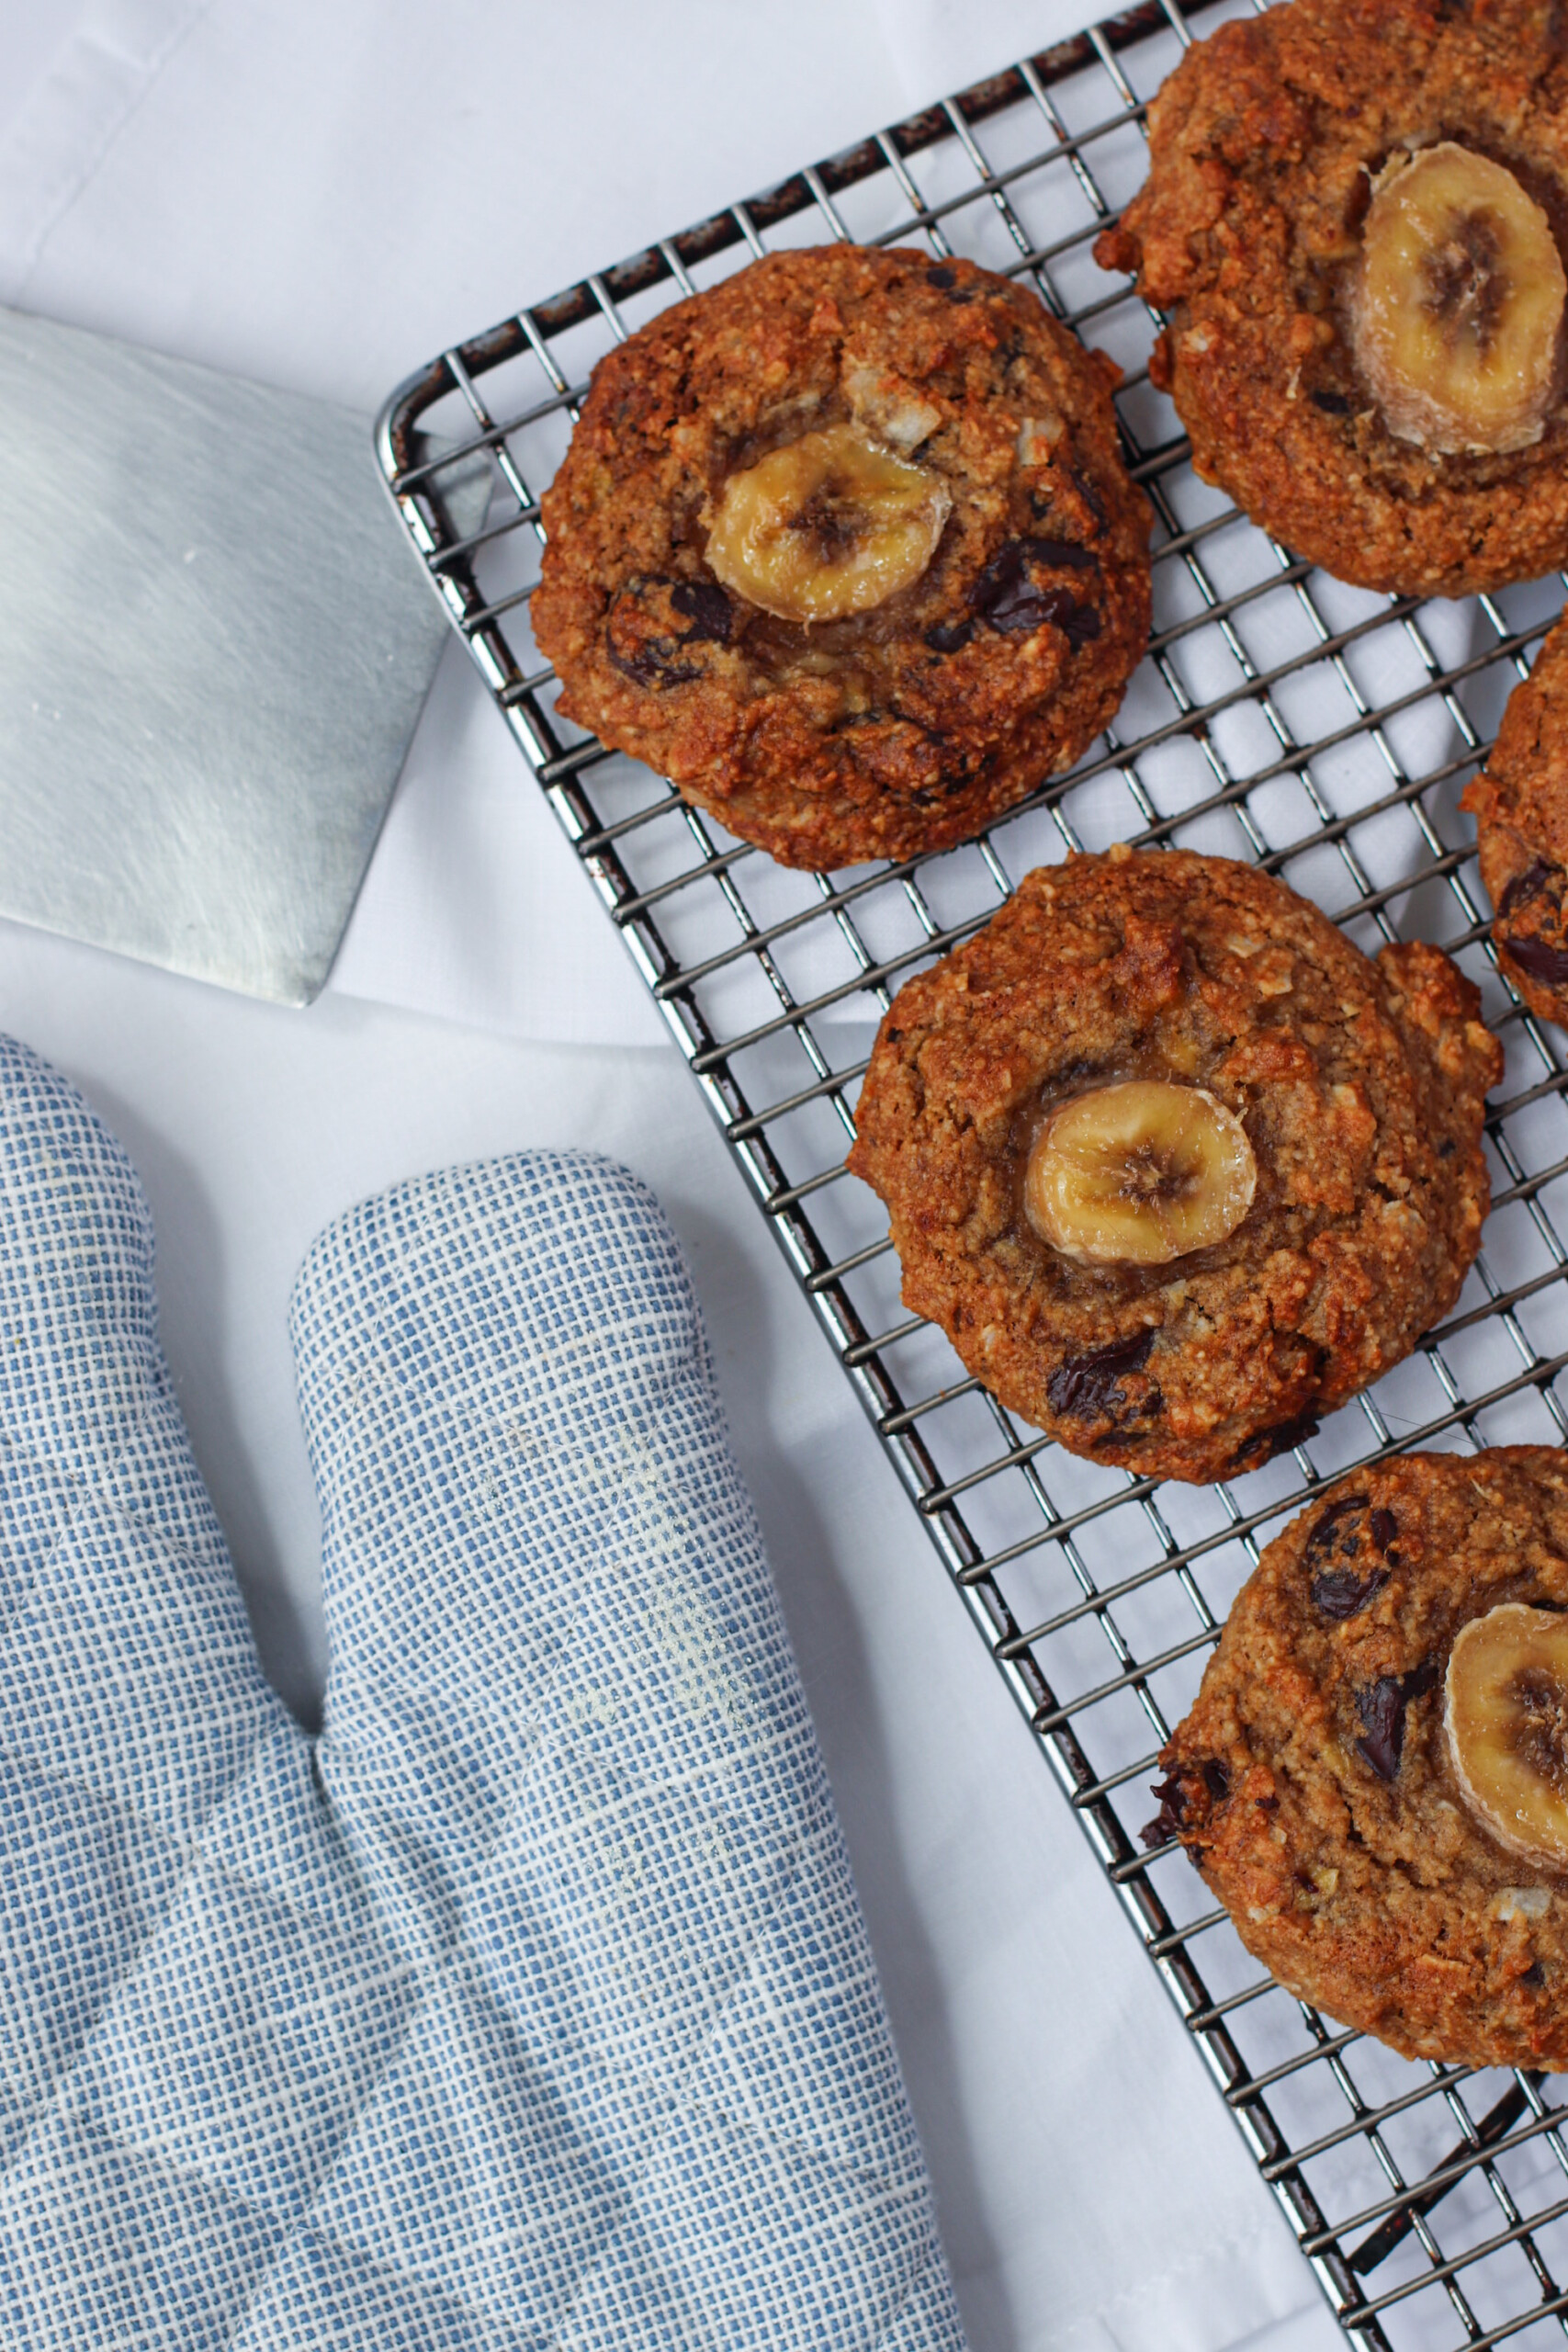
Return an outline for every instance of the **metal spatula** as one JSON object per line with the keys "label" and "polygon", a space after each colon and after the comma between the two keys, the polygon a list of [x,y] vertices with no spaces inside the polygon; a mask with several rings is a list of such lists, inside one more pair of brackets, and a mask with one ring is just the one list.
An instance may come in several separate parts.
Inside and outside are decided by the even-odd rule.
{"label": "metal spatula", "polygon": [[[448,629],[439,605],[417,577],[374,469],[367,418],[20,313],[0,311],[0,913],[255,995],[304,1005],[321,987],[348,919]],[[486,482],[477,469],[465,485],[469,529],[481,513]]]}

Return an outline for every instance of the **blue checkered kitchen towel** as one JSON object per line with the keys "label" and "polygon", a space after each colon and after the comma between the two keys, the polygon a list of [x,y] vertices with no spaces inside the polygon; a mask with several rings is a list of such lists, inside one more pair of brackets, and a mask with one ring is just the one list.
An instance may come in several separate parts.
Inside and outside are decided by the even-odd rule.
{"label": "blue checkered kitchen towel", "polygon": [[929,2190],[822,1767],[747,1499],[726,1445],[701,1326],[674,1242],[648,1193],[616,1167],[575,1155],[529,1154],[407,1184],[344,1217],[313,1248],[292,1310],[303,1412],[321,1496],[332,1660],[323,1736],[308,1740],[263,1680],[222,1536],[194,1465],[156,1340],[149,1211],[128,1159],[71,1087],[24,1047],[0,1043],[0,2341],[8,2352],[228,2346],[237,2352],[589,2352],[589,2347],[960,2347]]}

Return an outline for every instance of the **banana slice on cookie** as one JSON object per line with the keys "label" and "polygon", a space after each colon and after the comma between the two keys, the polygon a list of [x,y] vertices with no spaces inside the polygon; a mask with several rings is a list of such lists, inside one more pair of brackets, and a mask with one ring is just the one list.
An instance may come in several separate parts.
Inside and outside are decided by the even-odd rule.
{"label": "banana slice on cookie", "polygon": [[1352,310],[1355,358],[1393,435],[1438,454],[1510,451],[1538,442],[1562,380],[1562,330],[1568,281],[1548,216],[1511,171],[1450,140],[1410,155],[1399,154],[1379,174],[1363,229],[1360,265]]}
{"label": "banana slice on cookie", "polygon": [[1445,1724],[1450,1757],[1462,1796],[1478,1818],[1508,1848],[1558,1870],[1568,1868],[1568,1616],[1510,1601],[1465,1625],[1453,1645],[1446,1679]]}
{"label": "banana slice on cookie", "polygon": [[1029,1154],[1024,1181],[1024,1209],[1036,1232],[1064,1256],[1088,1262],[1158,1265],[1224,1239],[1244,1220],[1254,1196],[1258,1165],[1241,1121],[1204,1088],[1162,1080],[1122,1080],[1072,1098],[1047,1120]]}
{"label": "banana slice on cookie", "polygon": [[930,564],[953,503],[942,477],[870,439],[852,426],[840,425],[807,435],[728,478],[707,541],[707,559],[717,579],[733,594],[781,618],[808,625],[872,609],[919,579]]}

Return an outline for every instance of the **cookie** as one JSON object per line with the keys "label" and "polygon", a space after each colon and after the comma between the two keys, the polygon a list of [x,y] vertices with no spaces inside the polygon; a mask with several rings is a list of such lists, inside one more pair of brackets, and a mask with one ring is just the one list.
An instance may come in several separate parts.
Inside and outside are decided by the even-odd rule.
{"label": "cookie", "polygon": [[1135,272],[1143,296],[1169,313],[1150,374],[1172,397],[1190,436],[1195,466],[1279,540],[1346,581],[1404,594],[1458,595],[1538,575],[1568,561],[1568,413],[1563,404],[1564,236],[1568,229],[1568,60],[1553,0],[1296,0],[1225,25],[1188,51],[1150,107],[1150,175],[1121,221],[1096,242],[1102,266]]}
{"label": "cookie", "polygon": [[1195,1704],[1162,1755],[1161,1813],[1145,1834],[1151,1844],[1178,1836],[1253,1952],[1291,1992],[1411,2056],[1474,2064],[1568,2068],[1568,1459],[1552,1447],[1506,1447],[1470,1455],[1410,1454],[1352,1474],[1326,1490],[1269,1546],[1232,1608]]}
{"label": "cookie", "polygon": [[1492,933],[1499,968],[1532,1012],[1549,1020],[1568,1023],[1568,916],[1563,908],[1568,881],[1568,623],[1561,622],[1548,635],[1529,679],[1514,687],[1486,769],[1467,786],[1460,805],[1477,818],[1480,873],[1495,911]]}
{"label": "cookie", "polygon": [[1032,290],[962,260],[837,246],[777,254],[662,313],[600,362],[565,460],[542,504],[547,540],[531,612],[537,643],[559,673],[564,714],[670,776],[687,798],[786,865],[821,869],[937,849],[968,837],[1079,756],[1110,720],[1145,645],[1150,612],[1147,503],[1122,468],[1111,396],[1120,371],[1053,320]]}
{"label": "cookie", "polygon": [[1478,1017],[1479,993],[1441,952],[1421,943],[1386,947],[1371,962],[1315,908],[1254,867],[1218,858],[1121,848],[1032,872],[983,933],[903,987],[882,1023],[856,1111],[857,1138],[847,1163],[887,1203],[908,1306],[942,1326],[966,1366],[1008,1407],[1076,1453],[1153,1476],[1203,1481],[1256,1467],[1401,1359],[1457,1296],[1489,1202],[1482,1144],[1483,1098],[1503,1057]]}

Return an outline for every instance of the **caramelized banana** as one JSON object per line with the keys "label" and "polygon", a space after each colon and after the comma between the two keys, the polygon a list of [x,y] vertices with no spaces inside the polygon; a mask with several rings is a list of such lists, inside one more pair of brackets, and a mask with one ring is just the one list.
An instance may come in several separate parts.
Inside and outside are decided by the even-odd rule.
{"label": "caramelized banana", "polygon": [[807,435],[728,479],[710,532],[706,557],[718,580],[737,595],[782,618],[807,624],[871,609],[917,581],[929,566],[951,508],[951,494],[940,476],[874,443],[847,424]]}
{"label": "caramelized banana", "polygon": [[1454,1645],[1447,1674],[1445,1723],[1450,1756],[1461,1793],[1478,1817],[1504,1845],[1557,1871],[1568,1867],[1568,1617],[1519,1603],[1505,1603],[1464,1626]]}
{"label": "caramelized banana", "polygon": [[1031,1150],[1024,1184],[1024,1206],[1032,1225],[1051,1246],[1067,1257],[1089,1262],[1160,1264],[1223,1239],[1241,1223],[1251,1204],[1258,1177],[1254,1153],[1239,1119],[1205,1089],[1164,1080],[1120,1081],[1071,1099],[1048,1120]]}
{"label": "caramelized banana", "polygon": [[1548,216],[1508,169],[1450,141],[1392,161],[1379,176],[1365,223],[1352,317],[1355,357],[1392,434],[1438,453],[1508,451],[1538,442],[1561,384],[1561,330],[1568,283]]}

